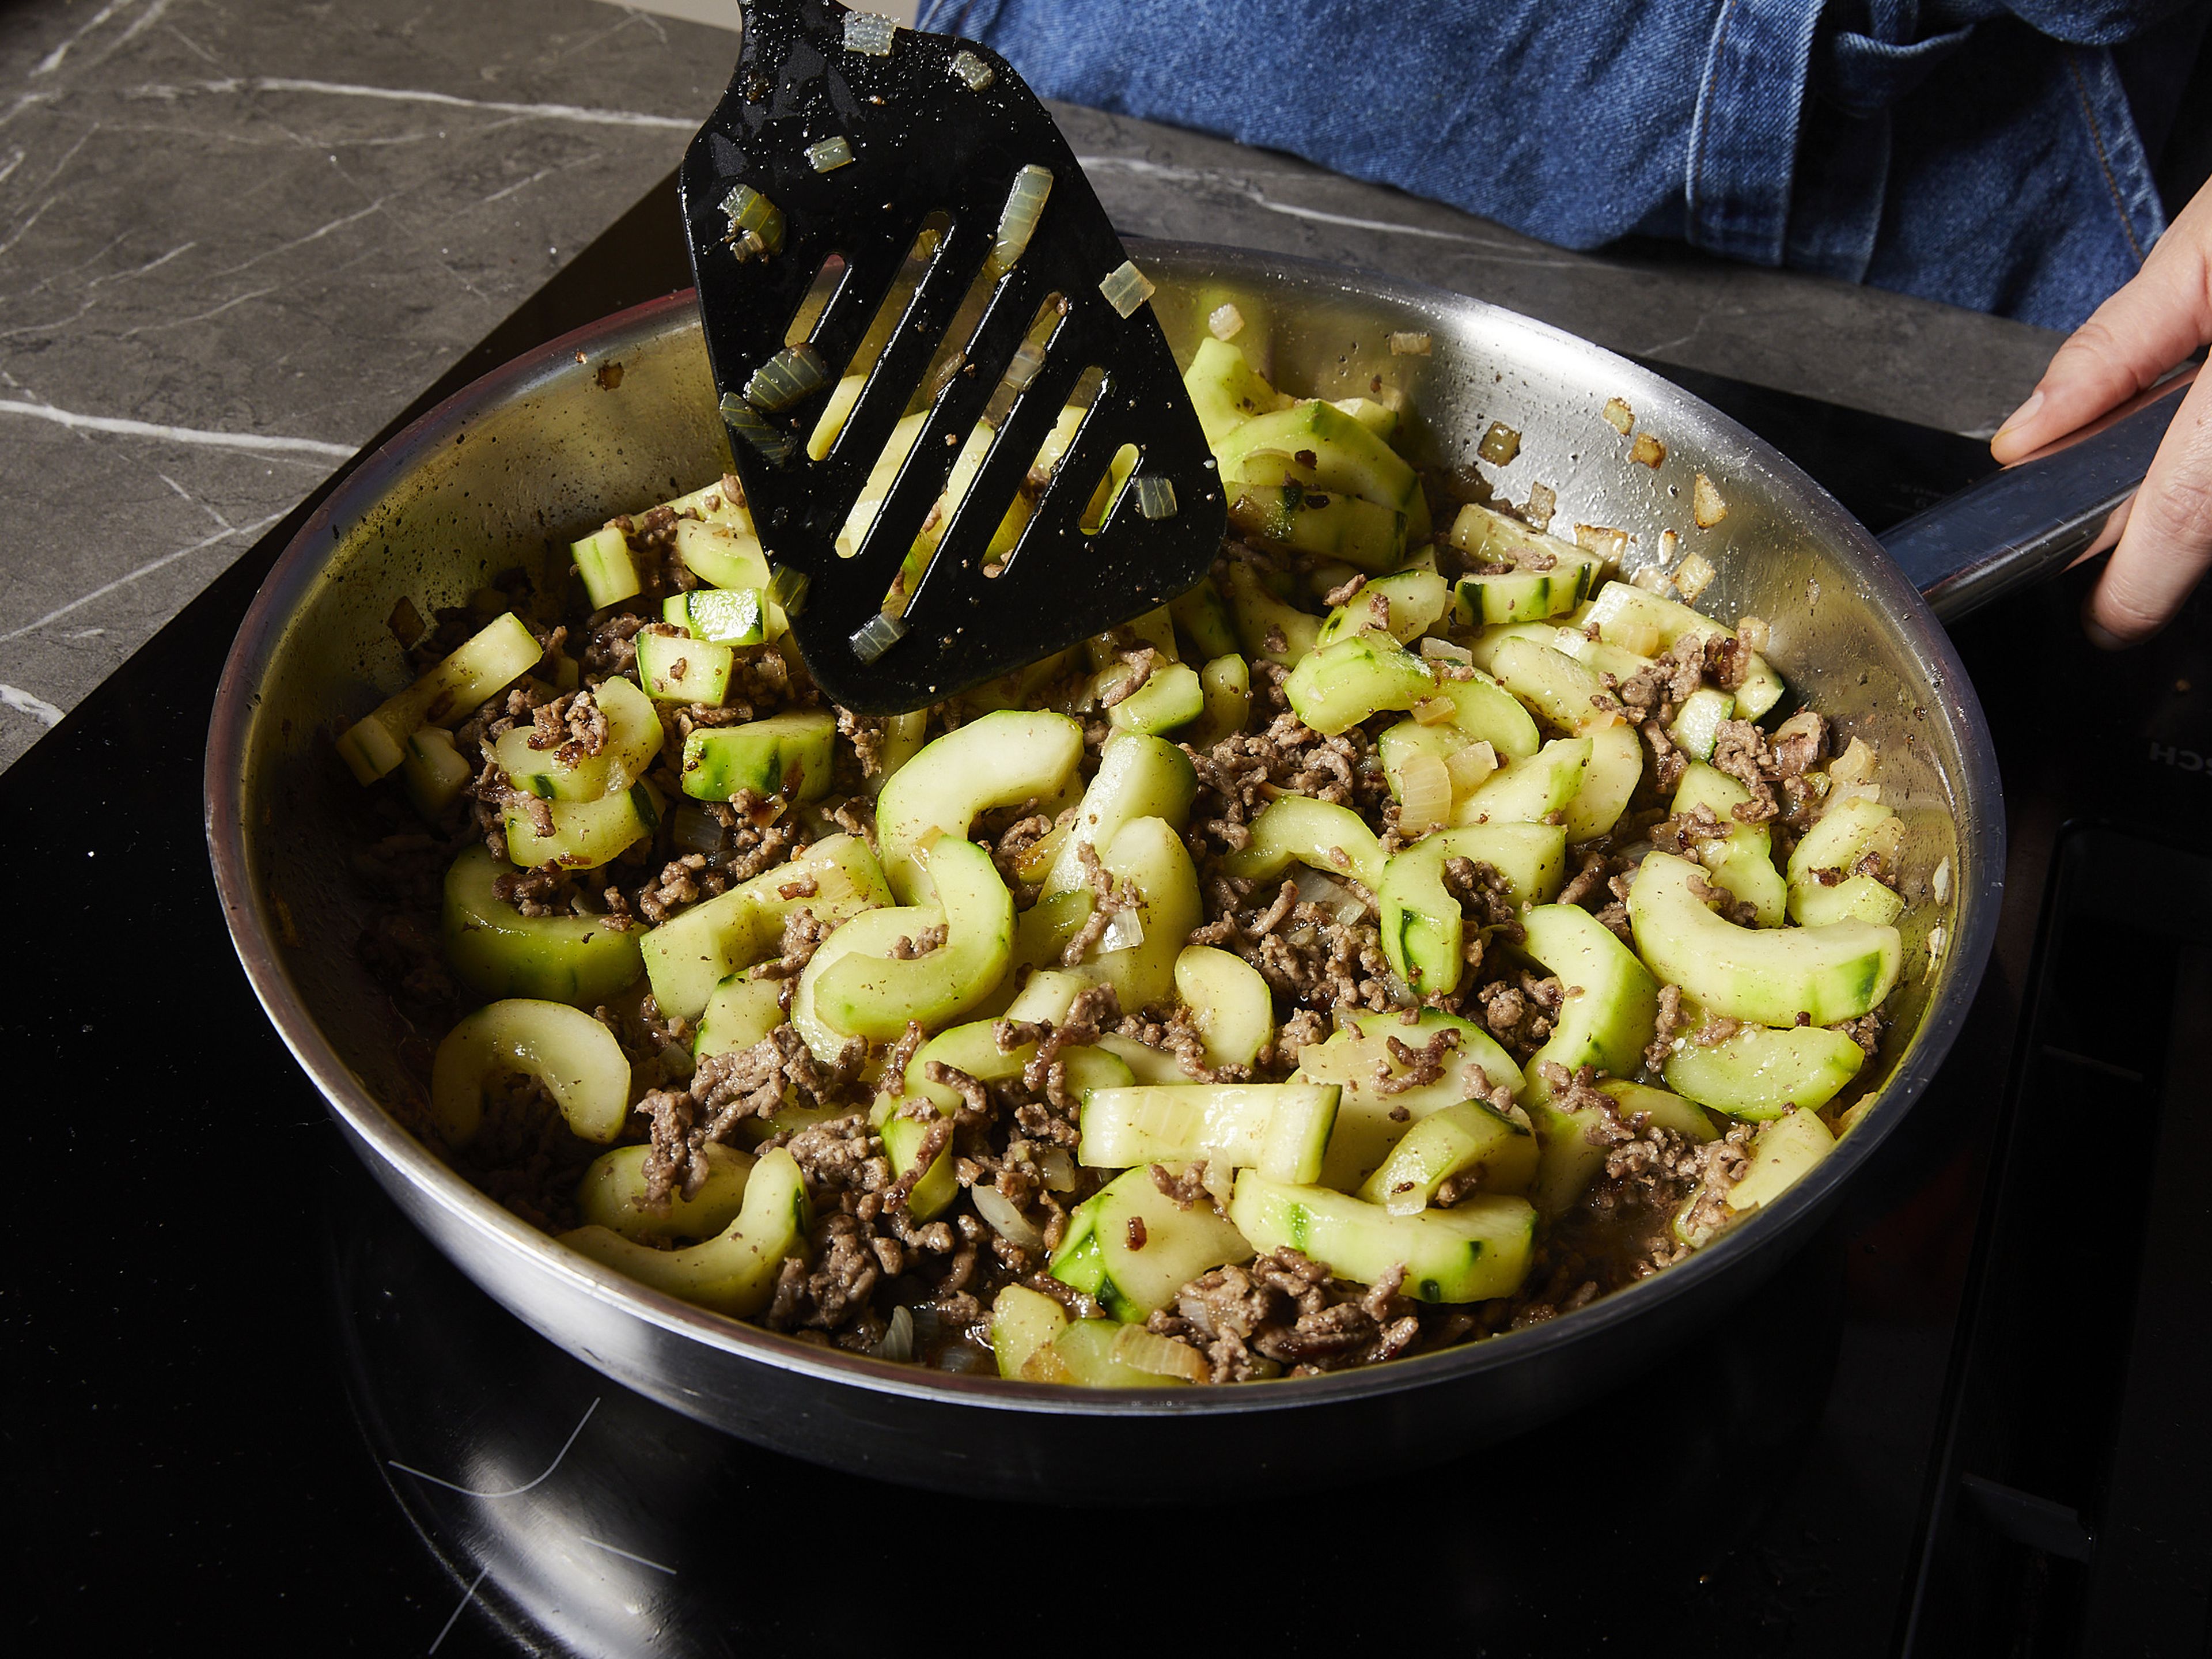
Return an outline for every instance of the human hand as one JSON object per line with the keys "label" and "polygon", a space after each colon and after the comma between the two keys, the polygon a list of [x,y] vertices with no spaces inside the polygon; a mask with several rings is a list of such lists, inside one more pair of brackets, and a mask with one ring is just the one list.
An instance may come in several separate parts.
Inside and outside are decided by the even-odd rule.
{"label": "human hand", "polygon": [[[2137,276],[2105,302],[2058,349],[2032,396],[2006,422],[1990,442],[1995,459],[2008,465],[2069,434],[2145,389],[2212,338],[2212,185],[2197,194],[2156,244]],[[2146,640],[2169,622],[2212,562],[2212,374],[2205,374],[2189,389],[2136,497],[2122,512],[2124,525],[2106,568],[2083,611],[2083,626],[2093,643],[2113,650]]]}

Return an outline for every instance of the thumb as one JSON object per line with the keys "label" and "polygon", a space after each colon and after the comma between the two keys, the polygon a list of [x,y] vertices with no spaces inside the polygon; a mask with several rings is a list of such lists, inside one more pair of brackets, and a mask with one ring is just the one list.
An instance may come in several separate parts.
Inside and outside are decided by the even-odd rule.
{"label": "thumb", "polygon": [[1994,457],[2008,465],[2065,436],[2142,391],[2212,337],[2212,188],[2201,191],[2162,236],[2136,276],[2112,296],[2060,347],[2030,398],[2005,422],[1990,442]]}

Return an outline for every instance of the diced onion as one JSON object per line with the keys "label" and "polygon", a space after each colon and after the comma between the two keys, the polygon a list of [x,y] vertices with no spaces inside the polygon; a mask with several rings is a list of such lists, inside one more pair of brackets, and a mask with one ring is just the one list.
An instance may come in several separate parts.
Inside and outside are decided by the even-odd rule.
{"label": "diced onion", "polygon": [[1325,872],[1309,866],[1300,866],[1294,882],[1297,900],[1333,908],[1352,900],[1349,889],[1340,881]]}
{"label": "diced onion", "polygon": [[874,13],[854,11],[848,14],[844,21],[843,45],[846,51],[878,57],[888,57],[891,53],[896,26],[891,18]]}
{"label": "diced onion", "polygon": [[1728,513],[1727,504],[1716,486],[1706,475],[1699,471],[1694,477],[1692,495],[1693,519],[1700,529],[1711,528],[1723,520]]}
{"label": "diced onion", "polygon": [[676,811],[672,832],[673,840],[686,850],[710,854],[718,850],[721,843],[722,826],[696,802],[686,801]]}
{"label": "diced onion", "polygon": [[1861,781],[1871,777],[1876,764],[1876,752],[1859,737],[1854,736],[1830,764],[1827,773],[1837,784]]}
{"label": "diced onion", "polygon": [[1241,312],[1233,303],[1225,302],[1209,313],[1208,328],[1214,337],[1224,341],[1231,340],[1244,326],[1244,319]]}
{"label": "diced onion", "polygon": [[1036,1154],[1035,1162],[1048,1189],[1056,1192],[1072,1191],[1077,1184],[1077,1170],[1073,1157],[1064,1147],[1047,1147]]}
{"label": "diced onion", "polygon": [[1447,757],[1444,763],[1455,793],[1463,797],[1499,769],[1493,744],[1486,740],[1469,744]]}
{"label": "diced onion", "polygon": [[894,1309],[883,1336],[875,1346],[873,1352],[878,1358],[904,1363],[912,1361],[914,1349],[915,1323],[913,1313],[905,1305]]}
{"label": "diced onion", "polygon": [[1928,936],[1927,947],[1931,969],[1941,957],[1946,943],[1946,929],[1939,923],[1930,927]]}
{"label": "diced onion", "polygon": [[1044,1246],[1043,1236],[995,1186],[979,1183],[969,1189],[975,1208],[982,1219],[1003,1237],[1025,1249],[1041,1252]]}
{"label": "diced onion", "polygon": [[981,92],[990,87],[995,79],[995,71],[972,52],[963,49],[954,54],[948,65],[949,71],[965,84],[971,91]]}
{"label": "diced onion", "polygon": [[1770,626],[1764,619],[1754,616],[1747,616],[1738,621],[1735,630],[1738,639],[1754,653],[1765,653],[1771,638]]}
{"label": "diced onion", "polygon": [[1117,913],[1111,917],[1096,947],[1099,953],[1133,948],[1143,943],[1146,935],[1140,910],[1133,907]]}
{"label": "diced onion", "polygon": [[757,257],[766,257],[779,252],[784,243],[785,222],[781,211],[768,198],[747,185],[737,185],[724,199],[720,207],[730,221],[726,238],[740,262]]}
{"label": "diced onion", "polygon": [[1665,445],[1647,431],[1638,435],[1632,447],[1629,459],[1656,471],[1662,465],[1667,453]]}
{"label": "diced onion", "polygon": [[986,266],[986,275],[994,279],[1012,269],[1025,252],[1037,226],[1054,181],[1050,170],[1034,163],[1025,165],[1016,173],[996,231],[993,250]]}
{"label": "diced onion", "polygon": [[1467,647],[1449,641],[1425,635],[1419,641],[1419,653],[1425,658],[1471,665],[1473,660],[1472,652]]}
{"label": "diced onion", "polygon": [[1155,291],[1154,285],[1146,278],[1133,262],[1126,261],[1100,282],[1100,292],[1121,318],[1127,319],[1149,301]]}
{"label": "diced onion", "polygon": [[1141,474],[1135,480],[1137,506],[1141,515],[1148,520],[1164,520],[1175,516],[1178,508],[1173,483],[1168,478],[1156,475]]}
{"label": "diced onion", "polygon": [[1647,657],[1656,656],[1664,643],[1663,635],[1657,624],[1645,620],[1608,621],[1603,627],[1607,641],[1635,654]]}
{"label": "diced onion", "polygon": [[1401,795],[1399,821],[1402,830],[1417,833],[1443,825],[1449,817],[1453,794],[1452,779],[1443,761],[1430,752],[1418,751],[1407,757],[1400,768]]}
{"label": "diced onion", "polygon": [[1525,521],[1540,532],[1547,530],[1556,507],[1556,493],[1549,485],[1539,482],[1531,485],[1528,501],[1520,514]]}
{"label": "diced onion", "polygon": [[773,465],[782,465],[797,450],[797,439],[767,422],[757,410],[736,394],[726,394],[720,402],[720,412],[732,431],[744,439]]}
{"label": "diced onion", "polygon": [[1717,573],[1714,566],[1700,554],[1692,553],[1682,561],[1674,572],[1674,579],[1685,602],[1694,603],[1716,580]]}
{"label": "diced onion", "polygon": [[1577,545],[1607,563],[1618,563],[1625,553],[1629,539],[1627,532],[1613,527],[1577,523],[1574,527],[1574,536]]}
{"label": "diced onion", "polygon": [[1430,356],[1432,346],[1431,336],[1426,332],[1409,331],[1392,331],[1389,337],[1389,349],[1393,356]]}
{"label": "diced onion", "polygon": [[1510,464],[1520,451],[1521,433],[1500,422],[1493,422],[1478,445],[1478,453],[1481,459],[1494,465],[1504,465]]}
{"label": "diced onion", "polygon": [[1225,1159],[1213,1158],[1206,1162],[1201,1184],[1220,1210],[1225,1214],[1233,1199],[1235,1171]]}
{"label": "diced onion", "polygon": [[[985,1363],[983,1357],[971,1348],[957,1343],[949,1346],[940,1352],[936,1363],[939,1369],[952,1373],[967,1373],[981,1370]],[[1048,1380],[1073,1381],[1063,1364],[1059,1377]],[[1041,1352],[1052,1353],[1048,1347]]]}
{"label": "diced onion", "polygon": [[1626,437],[1632,429],[1634,419],[1632,407],[1624,400],[1616,397],[1608,400],[1601,411],[1603,418],[1622,436]]}
{"label": "diced onion", "polygon": [[1420,725],[1431,726],[1449,722],[1456,716],[1457,706],[1450,698],[1440,696],[1422,700],[1415,704],[1412,711],[1413,717]]}
{"label": "diced onion", "polygon": [[819,173],[832,171],[852,162],[854,158],[849,140],[840,133],[806,147],[805,153],[810,166]]}
{"label": "diced onion", "polygon": [[872,665],[904,635],[907,629],[902,619],[878,612],[852,634],[849,641],[855,655],[863,665]]}
{"label": "diced onion", "polygon": [[1949,858],[1946,856],[1939,861],[1931,876],[1930,887],[1933,896],[1939,904],[1948,902],[1950,896],[1951,882],[1951,869]]}
{"label": "diced onion", "polygon": [[828,383],[827,368],[811,343],[804,343],[774,353],[749,379],[744,391],[745,400],[763,413],[773,414],[791,407]]}
{"label": "diced onion", "polygon": [[1156,1376],[1179,1377],[1195,1383],[1209,1380],[1212,1370],[1205,1358],[1187,1345],[1133,1324],[1122,1326],[1115,1335],[1111,1350],[1112,1358],[1131,1368]]}
{"label": "diced onion", "polygon": [[1664,568],[1656,564],[1646,564],[1632,573],[1629,579],[1632,586],[1661,596],[1666,596],[1674,585]]}

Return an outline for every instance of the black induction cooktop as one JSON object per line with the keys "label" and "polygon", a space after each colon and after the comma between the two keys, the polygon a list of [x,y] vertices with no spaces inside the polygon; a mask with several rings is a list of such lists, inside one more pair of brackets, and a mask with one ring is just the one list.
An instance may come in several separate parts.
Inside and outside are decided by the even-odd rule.
{"label": "black induction cooktop", "polygon": [[[22,1135],[6,1205],[4,1437],[21,1588],[9,1602],[37,1650],[101,1653],[204,1639],[250,1652],[832,1654],[969,1646],[1071,1653],[1126,1620],[1124,1641],[1208,1641],[1285,1654],[1410,1642],[1466,1654],[2027,1655],[2203,1651],[2212,1575],[2212,1431],[2204,1420],[2212,1206],[2201,1176],[2212,1140],[2212,608],[2203,598],[2151,647],[2104,659],[2079,640],[2080,575],[2011,599],[1957,629],[2001,748],[2013,847],[2002,936],[1972,1019],[1943,1074],[1815,1243],[1718,1328],[1613,1397],[1510,1446],[1308,1500],[1130,1512],[1018,1510],[875,1486],[729,1440],[625,1391],[531,1333],[447,1265],[367,1179],[253,1002],[222,929],[201,839],[199,769],[211,691],[239,618],[307,501],[0,780],[0,821],[20,877],[3,1030]],[[1776,442],[1878,529],[1986,471],[1980,445],[1798,398],[1655,365]],[[671,190],[656,191],[393,424],[544,338],[685,282]]]}

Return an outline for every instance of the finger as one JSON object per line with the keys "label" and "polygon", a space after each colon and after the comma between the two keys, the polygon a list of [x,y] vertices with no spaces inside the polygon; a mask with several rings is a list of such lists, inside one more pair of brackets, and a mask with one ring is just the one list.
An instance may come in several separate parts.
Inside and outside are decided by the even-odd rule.
{"label": "finger", "polygon": [[2003,424],[1990,443],[1994,457],[2008,465],[2078,428],[2153,383],[2212,337],[2212,188],[2191,203],[2156,245],[2137,276],[2107,300],[2058,349],[2032,396]]}
{"label": "finger", "polygon": [[2149,637],[2169,622],[2212,562],[2212,377],[2202,377],[2188,392],[2130,509],[2124,532],[2084,613],[2092,640],[2113,649]]}

